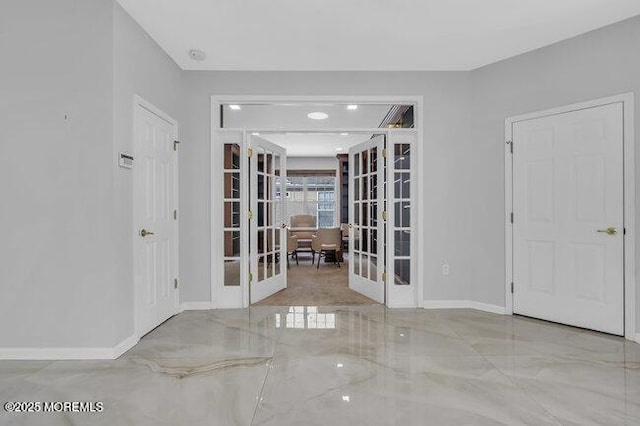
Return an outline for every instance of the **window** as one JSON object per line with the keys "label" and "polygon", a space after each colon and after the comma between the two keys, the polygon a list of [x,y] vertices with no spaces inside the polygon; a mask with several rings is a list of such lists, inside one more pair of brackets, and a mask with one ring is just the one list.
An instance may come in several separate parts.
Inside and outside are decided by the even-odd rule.
{"label": "window", "polygon": [[309,215],[313,215],[317,217],[317,227],[322,228],[336,227],[336,180],[335,176],[296,176],[287,178],[287,211],[289,216],[305,214]]}

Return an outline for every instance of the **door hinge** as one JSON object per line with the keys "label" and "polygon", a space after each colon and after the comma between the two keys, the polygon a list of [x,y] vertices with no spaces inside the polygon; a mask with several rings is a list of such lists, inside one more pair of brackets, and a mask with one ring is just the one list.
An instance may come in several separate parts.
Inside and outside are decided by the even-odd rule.
{"label": "door hinge", "polygon": [[384,219],[386,222],[387,218],[387,211],[383,211],[382,214],[383,221]]}
{"label": "door hinge", "polygon": [[174,289],[177,289],[178,287],[178,280],[176,277],[174,280]]}
{"label": "door hinge", "polygon": [[385,158],[387,157],[387,150],[385,147],[382,151],[382,157]]}
{"label": "door hinge", "polygon": [[252,282],[253,280],[253,275],[250,271],[249,273],[249,282]]}
{"label": "door hinge", "polygon": [[177,220],[177,210],[174,210],[173,215],[173,219],[176,220]]}
{"label": "door hinge", "polygon": [[250,159],[252,156],[253,152],[252,148],[248,148],[247,151],[247,155]]}
{"label": "door hinge", "polygon": [[513,141],[506,141],[506,144],[508,144],[510,149],[510,153],[513,154]]}
{"label": "door hinge", "polygon": [[512,295],[514,292],[514,282],[511,282],[510,284],[510,288]]}
{"label": "door hinge", "polygon": [[176,140],[174,140],[173,145],[173,150],[176,151],[177,151],[177,145],[180,144],[180,141]]}
{"label": "door hinge", "polygon": [[253,213],[250,209],[248,212],[248,219],[251,220],[253,219]]}
{"label": "door hinge", "polygon": [[514,214],[512,211],[510,214],[510,221],[513,225],[514,221]]}
{"label": "door hinge", "polygon": [[385,282],[386,282],[387,278],[387,274],[388,273],[384,272],[382,274],[382,281]]}

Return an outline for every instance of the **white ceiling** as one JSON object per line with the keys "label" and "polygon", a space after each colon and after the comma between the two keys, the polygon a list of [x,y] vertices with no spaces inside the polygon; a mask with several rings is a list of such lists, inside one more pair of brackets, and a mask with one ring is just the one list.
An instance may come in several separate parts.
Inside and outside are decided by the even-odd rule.
{"label": "white ceiling", "polygon": [[[224,105],[224,128],[258,129],[258,136],[285,148],[289,157],[334,157],[340,153],[349,153],[347,148],[370,139],[371,133],[355,133],[348,129],[377,129],[392,106],[379,104],[359,104],[356,110],[349,110],[346,104],[312,103],[293,103],[291,104],[239,104],[240,109],[232,110],[228,104]],[[307,117],[310,112],[325,112],[329,117],[324,120],[314,120]],[[280,129],[295,129],[297,132],[276,132]],[[339,132],[330,132],[336,129],[345,129]]]}
{"label": "white ceiling", "polygon": [[[294,0],[117,0],[181,67],[188,70],[469,70],[522,53],[640,14],[640,0]],[[191,59],[188,52],[195,48],[207,53],[206,60],[199,62]]]}
{"label": "white ceiling", "polygon": [[[286,129],[307,130],[330,129],[352,129],[377,128],[388,113],[392,105],[377,105],[373,104],[361,105],[355,110],[348,110],[347,105],[335,104],[307,104],[249,104],[239,105],[241,110],[231,110],[228,105],[224,105],[224,128],[270,129]],[[323,120],[311,120],[307,115],[312,112],[323,112],[328,114],[328,118]]]}
{"label": "white ceiling", "polygon": [[260,134],[259,136],[280,146],[287,150],[287,156],[292,157],[334,157],[338,154],[348,154],[348,148],[370,139],[371,134],[354,134],[344,135],[333,133],[280,133],[276,134]]}

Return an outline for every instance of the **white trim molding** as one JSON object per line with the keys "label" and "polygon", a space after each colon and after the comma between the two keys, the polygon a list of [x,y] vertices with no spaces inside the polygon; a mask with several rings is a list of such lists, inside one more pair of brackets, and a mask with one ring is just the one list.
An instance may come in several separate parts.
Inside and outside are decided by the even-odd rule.
{"label": "white trim molding", "polygon": [[[241,286],[221,286],[222,273],[216,259],[224,258],[218,237],[222,214],[219,205],[222,194],[217,164],[219,160],[223,143],[237,143],[245,149],[247,142],[246,136],[254,132],[261,133],[301,132],[308,133],[383,133],[388,135],[392,132],[398,134],[404,132],[417,134],[412,156],[417,160],[414,177],[417,182],[422,182],[424,177],[424,154],[426,141],[424,137],[424,97],[420,95],[381,95],[365,96],[331,95],[325,96],[306,95],[211,95],[211,132],[210,136],[211,150],[210,160],[211,204],[211,241],[210,267],[211,273],[211,309],[248,307],[250,290],[248,282],[249,273],[248,266],[249,262],[243,262],[241,269]],[[263,129],[255,128],[221,128],[219,112],[221,104],[230,103],[249,103],[252,102],[266,104],[297,103],[376,104],[380,105],[393,104],[413,104],[417,111],[414,115],[416,128],[410,129],[350,128],[305,129],[293,128]],[[389,308],[406,307],[421,307],[424,296],[424,262],[418,262],[425,250],[426,239],[420,237],[423,230],[418,220],[415,231],[417,243],[416,247],[412,246],[412,259],[416,259],[415,265],[417,277],[411,287],[413,292],[410,306],[388,304]],[[423,217],[425,210],[425,197],[417,197],[414,217]],[[248,176],[248,160],[246,155],[241,155],[241,180]],[[243,207],[241,217],[244,224],[247,220],[248,205]],[[241,232],[241,241],[246,242],[249,232]],[[226,139],[221,139],[219,134],[225,134]],[[245,204],[248,199],[240,202]],[[386,283],[387,289],[390,284]]]}
{"label": "white trim molding", "polygon": [[208,310],[212,309],[212,305],[210,301],[205,301],[203,302],[184,302],[180,304],[180,310],[181,312],[185,311],[189,311]]}
{"label": "white trim molding", "polygon": [[0,348],[0,360],[99,360],[111,360],[116,359],[137,344],[139,340],[134,334],[112,347],[79,347],[37,348]]}
{"label": "white trim molding", "polygon": [[140,338],[135,335],[131,335],[115,346],[112,350],[112,359],[116,359],[135,346],[139,342]]}
{"label": "white trim molding", "polygon": [[[635,177],[634,92],[628,92],[623,94],[597,99],[511,117],[505,118],[505,142],[511,142],[513,137],[513,124],[520,121],[528,120],[616,103],[623,103],[624,199],[624,305],[624,337],[629,340],[638,341],[636,330],[636,301],[635,250],[636,235],[635,226]],[[513,296],[511,292],[511,285],[513,274],[513,229],[510,220],[510,215],[513,210],[513,159],[510,153],[511,146],[505,144],[504,158],[505,170],[505,254],[506,258],[505,279],[505,298],[506,314],[513,315]]]}
{"label": "white trim molding", "polygon": [[496,314],[505,315],[506,311],[505,307],[468,300],[424,300],[423,305],[424,309],[471,309]]}

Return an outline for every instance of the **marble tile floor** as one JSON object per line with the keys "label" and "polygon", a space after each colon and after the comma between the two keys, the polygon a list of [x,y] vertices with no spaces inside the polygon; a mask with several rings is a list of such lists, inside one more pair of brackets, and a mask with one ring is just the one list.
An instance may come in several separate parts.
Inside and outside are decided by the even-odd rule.
{"label": "marble tile floor", "polygon": [[312,307],[258,306],[241,310],[195,311],[180,313],[150,333],[117,361],[0,361],[0,401],[102,401],[105,407],[103,413],[23,414],[0,412],[0,425],[17,425],[471,425],[640,425],[640,345],[616,337],[516,316],[502,316],[470,310],[390,310],[378,305],[366,306]]}

